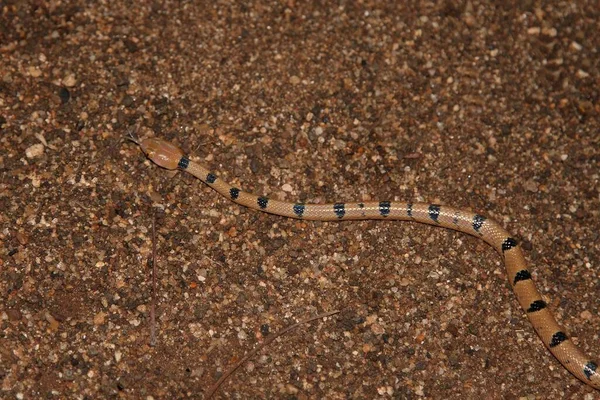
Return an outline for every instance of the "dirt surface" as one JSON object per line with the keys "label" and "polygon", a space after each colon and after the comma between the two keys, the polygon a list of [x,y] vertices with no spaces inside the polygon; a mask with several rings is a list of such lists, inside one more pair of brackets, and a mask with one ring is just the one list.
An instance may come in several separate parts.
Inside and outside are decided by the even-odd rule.
{"label": "dirt surface", "polygon": [[[510,290],[500,256],[483,242],[460,233],[412,223],[378,222],[312,223],[286,219],[239,208],[188,175],[170,173],[148,162],[135,144],[122,140],[128,130],[173,141],[225,178],[250,191],[286,200],[338,201],[380,199],[437,202],[484,213],[496,219],[523,242],[535,281],[570,336],[597,360],[600,355],[600,54],[600,13],[595,1],[556,2],[550,7],[532,1],[489,4],[480,2],[303,2],[291,0],[234,5],[229,2],[47,1],[0,1],[0,397],[10,399],[145,399],[204,398],[209,387],[232,365],[271,334],[311,315],[339,309],[341,313],[289,332],[244,365],[217,391],[216,398],[349,399],[596,399],[600,394],[571,376],[542,345]],[[155,213],[158,245],[157,344],[150,347],[152,221]]]}

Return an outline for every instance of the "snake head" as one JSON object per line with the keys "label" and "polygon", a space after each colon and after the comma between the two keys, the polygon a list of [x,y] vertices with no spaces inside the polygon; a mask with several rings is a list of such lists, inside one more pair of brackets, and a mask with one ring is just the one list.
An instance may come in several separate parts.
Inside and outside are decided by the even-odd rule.
{"label": "snake head", "polygon": [[170,143],[155,137],[149,138],[137,142],[148,158],[159,166],[169,170],[174,170],[178,168],[178,163],[184,155],[183,151],[178,147]]}

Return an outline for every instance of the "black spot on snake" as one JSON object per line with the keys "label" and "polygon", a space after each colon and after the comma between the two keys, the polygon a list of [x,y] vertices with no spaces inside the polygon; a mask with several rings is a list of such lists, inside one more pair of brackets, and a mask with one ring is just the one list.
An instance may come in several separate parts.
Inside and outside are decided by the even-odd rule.
{"label": "black spot on snake", "polygon": [[457,211],[454,216],[452,221],[454,225],[459,225],[459,219],[460,213]]}
{"label": "black spot on snake", "polygon": [[505,239],[502,244],[502,252],[504,252],[509,250],[517,246],[518,244],[517,240],[513,238],[509,237]]}
{"label": "black spot on snake", "polygon": [[389,201],[381,201],[379,204],[379,211],[382,216],[386,217],[390,214],[391,204]]}
{"label": "black spot on snake", "polygon": [[181,169],[187,169],[189,165],[190,161],[186,156],[183,156],[178,163],[178,167]]}
{"label": "black spot on snake", "polygon": [[339,219],[343,218],[345,214],[345,204],[343,203],[335,203],[333,207],[334,211],[336,215]]}
{"label": "black spot on snake", "polygon": [[258,206],[262,209],[266,209],[268,205],[269,199],[265,197],[259,197],[257,200],[257,202]]}
{"label": "black spot on snake", "polygon": [[515,274],[514,283],[515,284],[520,281],[529,280],[531,279],[531,275],[529,271],[524,269],[525,270],[521,270]]}
{"label": "black spot on snake", "polygon": [[584,367],[583,372],[588,379],[591,379],[592,375],[596,374],[596,369],[597,371],[598,366],[595,362],[591,361],[589,361]]}
{"label": "black spot on snake", "polygon": [[475,215],[473,218],[473,223],[472,221],[473,229],[477,232],[479,232],[486,219],[486,217],[479,215]]}
{"label": "black spot on snake", "polygon": [[305,209],[305,205],[303,204],[296,204],[293,206],[293,210],[294,212],[298,217],[302,217],[304,213]]}
{"label": "black spot on snake", "polygon": [[438,219],[440,214],[441,207],[438,205],[433,204],[429,205],[428,211],[430,219],[437,223],[439,223]]}
{"label": "black spot on snake", "polygon": [[549,347],[555,347],[559,345],[563,342],[568,339],[567,335],[563,332],[559,331],[552,335],[552,336],[551,340],[549,344]]}
{"label": "black spot on snake", "polygon": [[533,302],[532,302],[527,310],[528,313],[536,312],[546,308],[547,305],[545,301],[541,300],[537,300]]}
{"label": "black spot on snake", "polygon": [[206,178],[206,182],[210,184],[212,184],[217,180],[217,176],[212,173],[208,173]]}

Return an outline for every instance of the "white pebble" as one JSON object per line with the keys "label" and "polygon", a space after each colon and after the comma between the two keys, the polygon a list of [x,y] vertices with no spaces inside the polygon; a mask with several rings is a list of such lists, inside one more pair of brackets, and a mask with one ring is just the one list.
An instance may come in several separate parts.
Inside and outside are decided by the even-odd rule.
{"label": "white pebble", "polygon": [[76,79],[74,75],[72,74],[70,74],[63,79],[63,84],[67,87],[72,87],[76,85]]}
{"label": "white pebble", "polygon": [[581,69],[579,69],[576,73],[577,78],[584,79],[582,78],[586,78],[590,76],[590,74],[585,71]]}
{"label": "white pebble", "polygon": [[44,148],[43,144],[39,143],[34,145],[33,145],[26,149],[25,153],[26,153],[27,158],[31,158],[30,159],[41,156],[44,152]]}
{"label": "white pebble", "polygon": [[572,41],[574,42],[571,42],[570,48],[576,51],[581,51],[583,48],[583,46],[577,42],[576,41]]}

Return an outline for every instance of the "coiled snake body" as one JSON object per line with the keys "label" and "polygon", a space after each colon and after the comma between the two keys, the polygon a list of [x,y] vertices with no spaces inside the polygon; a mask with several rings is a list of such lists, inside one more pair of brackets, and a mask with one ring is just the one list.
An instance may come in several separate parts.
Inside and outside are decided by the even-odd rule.
{"label": "coiled snake body", "polygon": [[179,168],[193,175],[230,200],[252,209],[286,217],[309,220],[331,221],[377,219],[400,220],[410,220],[460,231],[480,238],[496,249],[504,259],[509,281],[521,306],[525,311],[532,325],[544,344],[566,369],[583,382],[600,390],[600,372],[597,364],[579,350],[558,324],[533,283],[519,243],[503,228],[496,222],[481,215],[447,206],[432,204],[383,201],[324,204],[308,204],[284,202],[248,193],[232,186],[201,165],[191,161],[177,146],[157,138],[148,138],[140,141],[134,140],[151,161],[162,167],[171,170]]}

